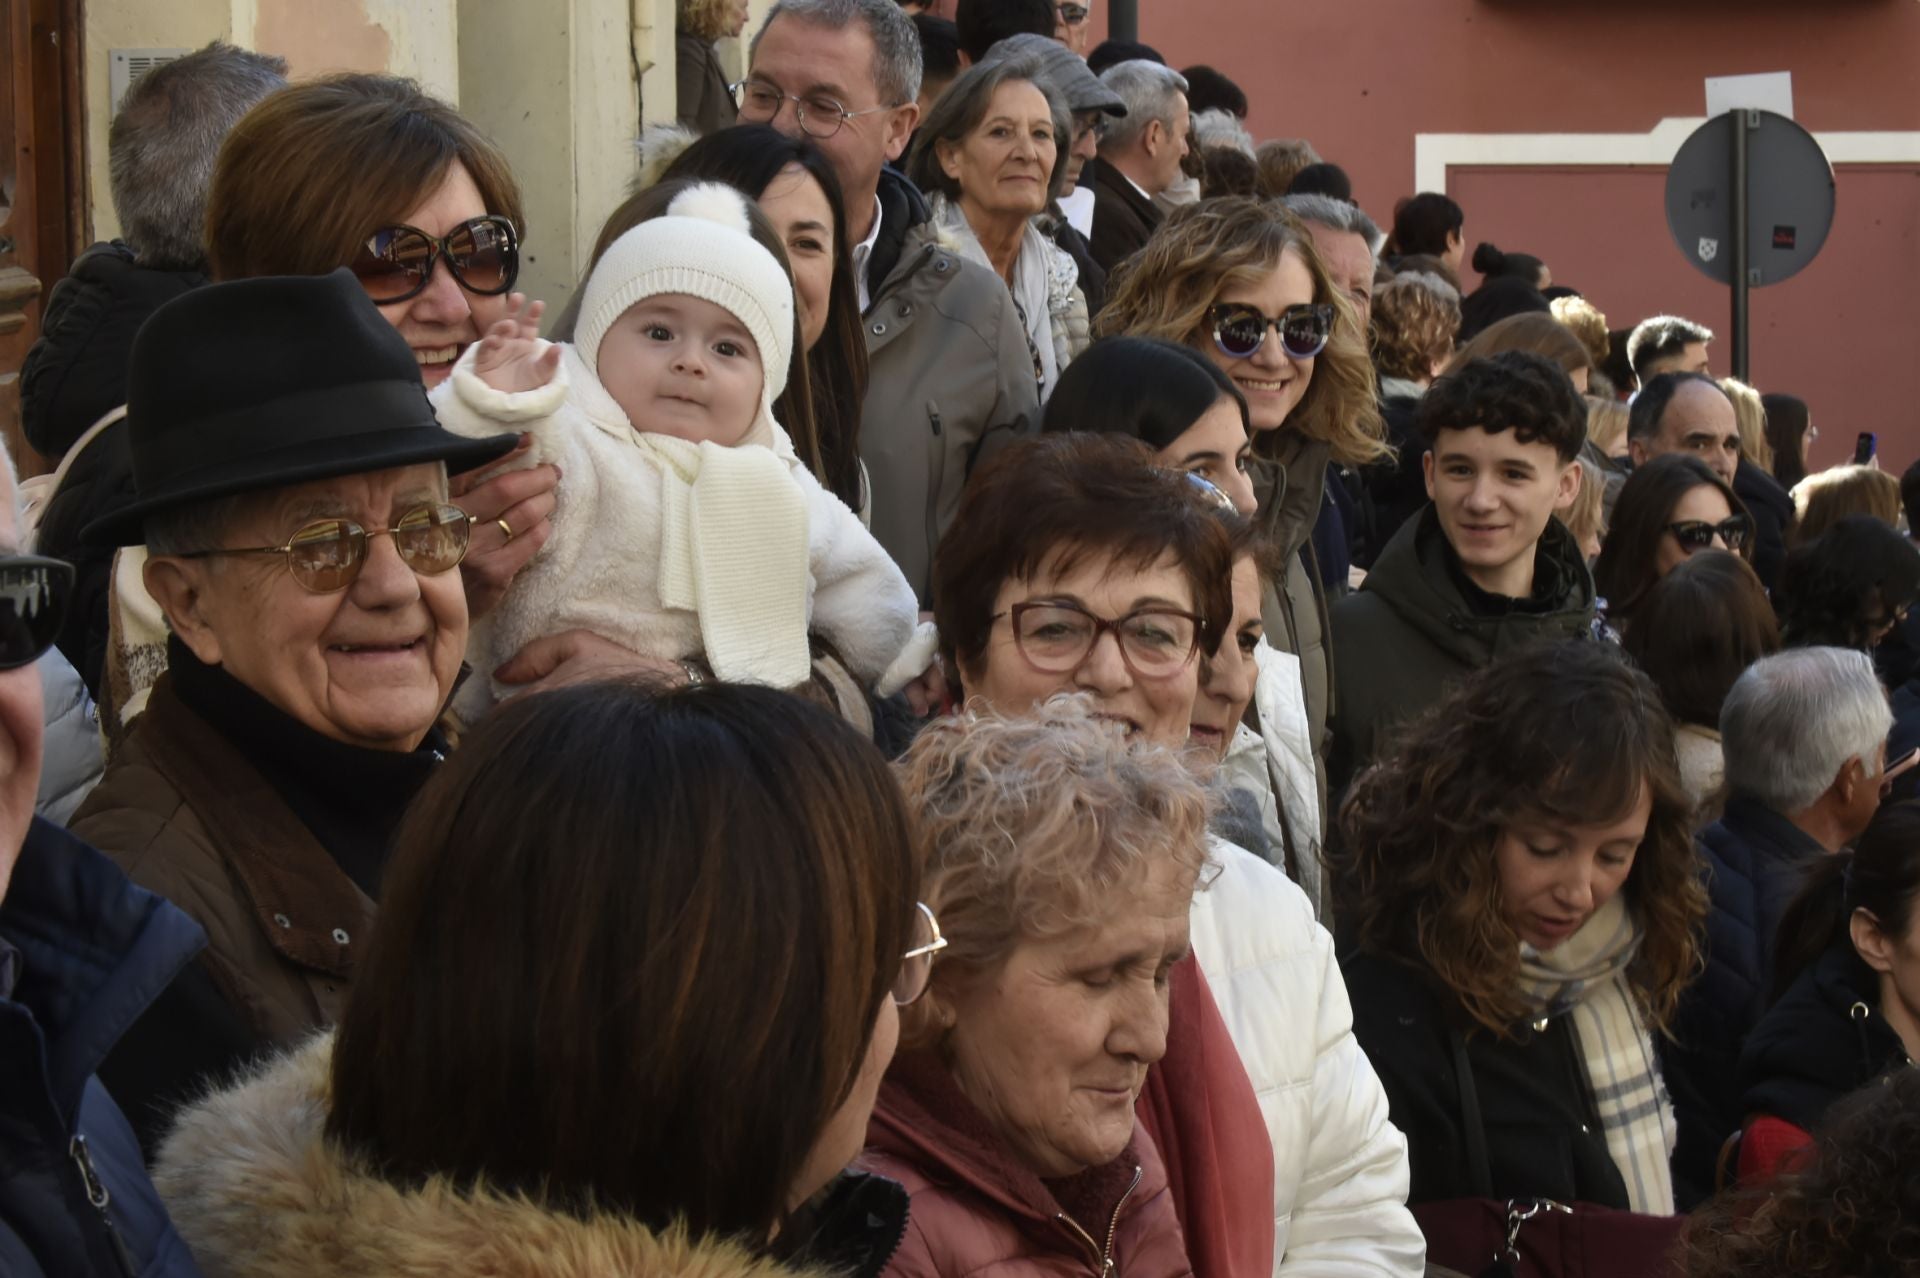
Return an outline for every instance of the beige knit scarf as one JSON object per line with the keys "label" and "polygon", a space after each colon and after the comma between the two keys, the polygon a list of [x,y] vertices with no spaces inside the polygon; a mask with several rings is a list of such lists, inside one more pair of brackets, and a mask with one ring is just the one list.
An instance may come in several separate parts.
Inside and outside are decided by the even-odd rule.
{"label": "beige knit scarf", "polygon": [[1632,1210],[1670,1216],[1675,1209],[1670,1163],[1676,1132],[1671,1103],[1659,1074],[1649,1031],[1638,1010],[1625,975],[1640,947],[1644,932],[1622,894],[1617,894],[1564,943],[1544,955],[1523,943],[1521,953],[1521,993],[1538,1016],[1570,1015],[1611,1155],[1625,1183]]}

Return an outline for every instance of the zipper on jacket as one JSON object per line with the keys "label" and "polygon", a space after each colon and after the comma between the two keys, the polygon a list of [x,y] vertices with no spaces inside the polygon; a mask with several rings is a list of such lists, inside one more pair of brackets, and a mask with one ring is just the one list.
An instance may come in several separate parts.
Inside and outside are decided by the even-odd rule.
{"label": "zipper on jacket", "polygon": [[1132,1180],[1114,1208],[1104,1250],[1095,1241],[1081,1226],[1065,1213],[1057,1213],[1055,1218],[1071,1230],[1086,1243],[1088,1250],[1102,1263],[1098,1273],[1103,1278],[1114,1272],[1113,1248],[1116,1240],[1118,1223],[1126,1203],[1143,1179],[1143,1169],[1137,1164]]}
{"label": "zipper on jacket", "polygon": [[929,574],[939,538],[939,499],[944,486],[944,463],[945,455],[943,421],[937,402],[929,400],[926,405],[932,437],[933,464],[928,467],[928,487],[925,518],[925,534],[928,570]]}
{"label": "zipper on jacket", "polygon": [[69,1152],[80,1173],[87,1198],[99,1215],[119,1270],[127,1278],[137,1278],[137,1268],[109,1212],[111,1195],[98,1175],[91,1159],[85,1135],[75,1134],[71,1141]]}

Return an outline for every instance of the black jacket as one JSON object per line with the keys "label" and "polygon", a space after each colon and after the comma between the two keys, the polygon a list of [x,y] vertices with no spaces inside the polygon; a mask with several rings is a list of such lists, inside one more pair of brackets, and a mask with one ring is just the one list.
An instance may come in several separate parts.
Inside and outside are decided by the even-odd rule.
{"label": "black jacket", "polygon": [[[1625,1183],[1610,1155],[1570,1017],[1562,1016],[1521,1028],[1517,1039],[1500,1038],[1475,1025],[1431,973],[1382,955],[1353,953],[1341,962],[1353,1008],[1355,1037],[1376,1069],[1389,1101],[1391,1121],[1407,1138],[1411,1171],[1410,1206],[1463,1197],[1522,1198],[1545,1197],[1562,1203],[1587,1202],[1626,1210],[1629,1204]],[[1487,1180],[1482,1182],[1472,1163],[1466,1107],[1457,1061],[1466,1061],[1484,1132]]]}
{"label": "black jacket", "polygon": [[[140,267],[126,244],[98,243],[85,252],[49,296],[41,336],[29,352],[22,370],[22,421],[27,440],[45,456],[58,462],[90,426],[126,400],[128,359],[136,331],[161,304],[208,281],[203,273]],[[108,427],[76,460],[44,512],[35,538],[38,552],[76,565],[75,593],[56,643],[98,701],[107,641],[107,611],[114,549],[82,545],[79,532],[89,522],[132,500],[134,485],[125,426]]]}
{"label": "black jacket", "polygon": [[1381,398],[1380,409],[1387,429],[1387,441],[1396,451],[1395,457],[1368,465],[1356,473],[1351,488],[1362,511],[1353,536],[1353,560],[1364,568],[1371,569],[1398,530],[1421,513],[1428,503],[1422,459],[1428,447],[1414,425],[1419,398],[1397,394]]}
{"label": "black jacket", "polygon": [[202,272],[155,269],[138,265],[130,248],[119,241],[96,243],[75,261],[68,276],[56,285],[47,299],[41,335],[26,357],[21,374],[21,419],[28,443],[48,458],[58,460],[84,431],[108,411],[126,402],[127,365],[133,338],[142,324],[162,303],[208,281]]}
{"label": "black jacket", "polygon": [[1459,679],[1530,643],[1585,637],[1591,633],[1596,598],[1592,579],[1574,538],[1558,520],[1549,519],[1536,550],[1535,598],[1522,606],[1487,612],[1462,584],[1462,578],[1432,506],[1401,528],[1379,557],[1362,588],[1336,603],[1331,612],[1333,665],[1341,673],[1334,686],[1333,751],[1328,767],[1335,794],[1389,746],[1391,732],[1440,700]]}
{"label": "black jacket", "polygon": [[1854,950],[1850,937],[1843,936],[1799,976],[1750,1034],[1738,1065],[1743,1117],[1766,1113],[1811,1132],[1818,1127],[1831,1105],[1909,1061],[1904,1044],[1878,1010],[1879,980]]}
{"label": "black jacket", "polygon": [[[0,909],[0,937],[18,952],[18,979],[11,992],[0,991],[0,1179],[0,1273],[10,1278],[90,1278],[94,1275],[189,1278],[199,1272],[148,1178],[132,1128],[93,1073],[109,1048],[205,943],[200,929],[166,901],[133,886],[106,858],[57,827],[34,819]],[[89,1172],[99,1188],[90,1201]]]}
{"label": "black jacket", "polygon": [[1735,492],[1746,506],[1755,523],[1755,540],[1751,565],[1769,591],[1777,584],[1786,554],[1784,535],[1794,518],[1794,508],[1791,496],[1769,473],[1743,458],[1738,465],[1734,483]]}
{"label": "black jacket", "polygon": [[1728,800],[1723,818],[1702,832],[1698,840],[1710,898],[1705,971],[1685,992],[1675,1017],[1673,1041],[1663,1043],[1665,1073],[1674,1101],[1680,1137],[1674,1158],[1676,1196],[1683,1211],[1711,1194],[1719,1149],[1744,1120],[1736,1078],[1743,1043],[1765,1011],[1775,937],[1781,915],[1814,865],[1828,852],[1782,815],[1739,793]]}
{"label": "black jacket", "polygon": [[1095,167],[1095,201],[1090,245],[1093,258],[1105,272],[1111,273],[1116,266],[1144,246],[1164,217],[1152,200],[1142,195],[1125,175],[1110,163],[1101,163]]}

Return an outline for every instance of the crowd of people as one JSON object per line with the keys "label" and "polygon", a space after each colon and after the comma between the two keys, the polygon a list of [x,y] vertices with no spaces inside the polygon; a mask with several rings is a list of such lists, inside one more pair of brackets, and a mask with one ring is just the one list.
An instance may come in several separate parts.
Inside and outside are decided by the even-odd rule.
{"label": "crowd of people", "polygon": [[[1219,71],[1089,35],[1077,0],[959,0],[953,22],[901,0],[781,0],[751,33],[740,0],[681,0],[678,128],[639,139],[634,183],[557,312],[517,289],[529,229],[510,159],[457,110],[403,79],[356,73],[288,84],[281,60],[218,43],[143,76],[113,119],[109,161],[122,239],[90,249],[54,291],[22,378],[24,429],[52,478],[0,477],[0,1057],[0,1271],[12,1276],[937,1275],[1920,1274],[1920,1207],[1905,1166],[1920,1116],[1920,464],[1896,480],[1873,459],[1810,474],[1808,405],[1711,374],[1713,333],[1670,314],[1620,328],[1538,257],[1468,240],[1465,209],[1431,191],[1365,212],[1344,172],[1301,139],[1254,140],[1247,94]],[[729,85],[713,42],[745,34],[746,78]]]}

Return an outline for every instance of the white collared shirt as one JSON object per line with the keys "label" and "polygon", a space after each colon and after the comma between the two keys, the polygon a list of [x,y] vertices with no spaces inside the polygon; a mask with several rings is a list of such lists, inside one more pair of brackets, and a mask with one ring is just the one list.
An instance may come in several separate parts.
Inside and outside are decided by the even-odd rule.
{"label": "white collared shirt", "polygon": [[874,199],[874,211],[871,227],[865,239],[853,248],[851,262],[856,282],[859,310],[864,314],[870,304],[870,293],[868,285],[867,268],[869,259],[880,232],[883,215],[883,206],[876,192]]}

